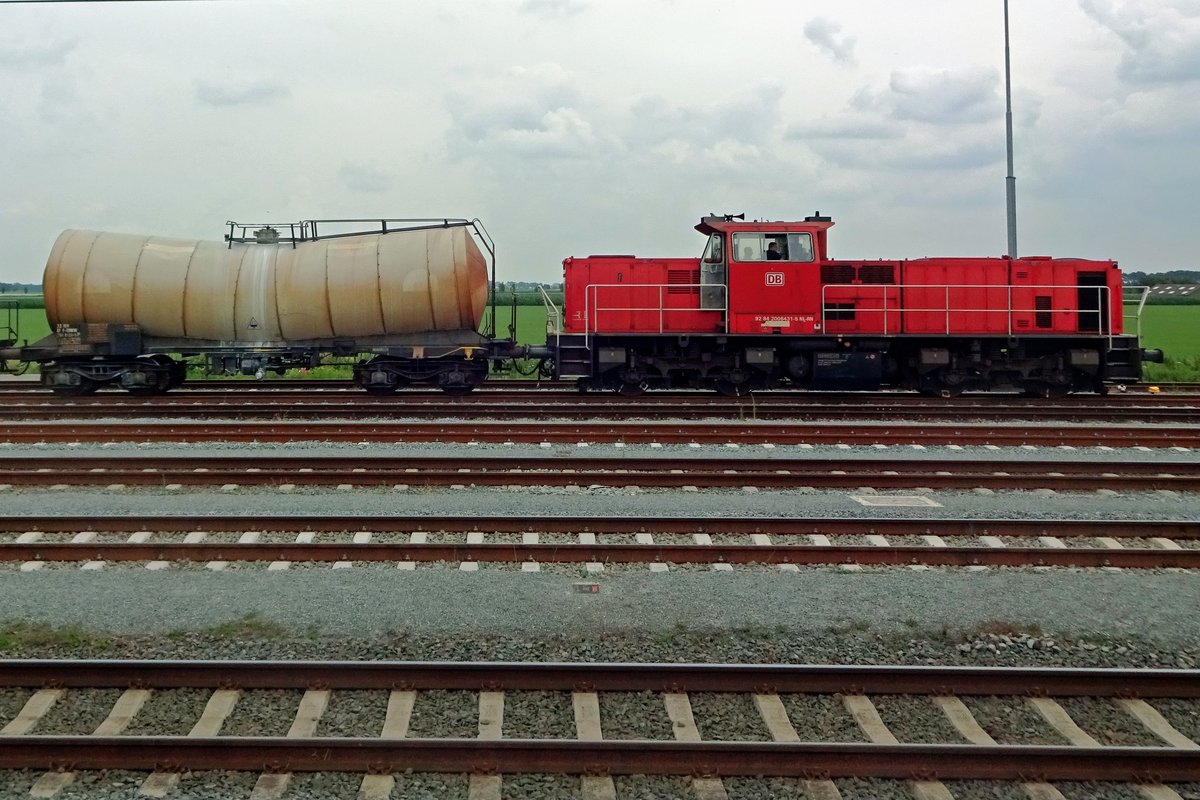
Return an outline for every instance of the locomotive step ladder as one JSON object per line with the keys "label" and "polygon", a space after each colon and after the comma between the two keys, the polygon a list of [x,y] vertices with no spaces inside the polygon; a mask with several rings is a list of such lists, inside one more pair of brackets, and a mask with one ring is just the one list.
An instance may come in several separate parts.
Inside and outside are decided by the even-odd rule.
{"label": "locomotive step ladder", "polygon": [[592,352],[588,344],[588,337],[584,334],[563,334],[558,337],[558,355],[555,367],[557,378],[588,377],[592,376]]}

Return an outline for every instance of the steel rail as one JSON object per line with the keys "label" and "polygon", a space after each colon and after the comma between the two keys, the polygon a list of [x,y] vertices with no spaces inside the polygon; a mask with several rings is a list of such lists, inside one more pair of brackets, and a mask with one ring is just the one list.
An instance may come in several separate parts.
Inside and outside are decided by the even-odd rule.
{"label": "steel rail", "polygon": [[0,544],[0,562],[29,561],[58,562],[102,561],[117,562],[179,561],[296,562],[368,562],[601,563],[778,564],[809,565],[858,564],[880,566],[1047,566],[1089,568],[1107,567],[1137,569],[1200,569],[1200,549],[1126,548],[971,547],[836,545],[804,545],[532,544],[292,543],[150,543],[108,542],[62,543],[31,542]]}
{"label": "steel rail", "polygon": [[14,443],[118,442],[270,442],[317,441],[398,443],[407,442],[499,443],[508,442],[592,443],[747,444],[841,444],[1047,446],[1172,447],[1200,447],[1200,427],[1184,428],[1109,425],[1101,427],[1021,426],[1001,427],[991,424],[942,424],[896,423],[862,426],[857,424],[741,422],[736,423],[615,421],[606,422],[512,421],[403,422],[327,420],[318,423],[272,420],[250,427],[241,422],[196,420],[149,423],[79,422],[13,423],[0,428],[0,441]]}
{"label": "steel rail", "polygon": [[866,777],[906,779],[1073,780],[1152,782],[1200,779],[1200,761],[1192,751],[1169,747],[1082,747],[711,742],[528,740],[325,738],[90,736],[24,736],[0,736],[0,769],[239,770],[277,773],[346,771],[384,774],[409,771],[486,773],[623,774],[821,777]]}
{"label": "steel rail", "polygon": [[893,421],[919,420],[960,422],[965,418],[998,421],[1097,423],[1169,423],[1189,425],[1200,423],[1200,407],[1154,407],[1119,405],[1106,408],[1018,407],[919,407],[895,405],[877,407],[830,404],[791,405],[777,404],[751,406],[686,402],[671,404],[638,405],[634,404],[529,403],[529,398],[517,398],[505,403],[473,404],[441,404],[429,403],[394,405],[314,400],[273,403],[208,403],[186,402],[140,406],[133,404],[101,405],[8,405],[0,415],[7,423],[47,420],[137,419],[174,420],[390,420],[394,419],[581,420],[611,419],[672,420],[724,419],[750,422],[780,420]]}
{"label": "steel rail", "polygon": [[1200,461],[1098,462],[928,460],[915,461],[877,460],[679,458],[485,457],[473,458],[426,456],[385,457],[350,454],[334,456],[227,455],[223,456],[97,456],[72,454],[64,457],[0,457],[0,483],[27,485],[65,484],[206,485],[217,483],[320,485],[345,482],[354,485],[569,485],[678,487],[687,485],[721,487],[750,485],[770,488],[870,486],[876,488],[951,487],[1028,488],[1032,485],[1065,490],[1093,490],[1097,488],[1200,490]]}
{"label": "steel rail", "polygon": [[[268,378],[263,380],[228,378],[190,379],[172,391],[179,393],[207,390],[227,391],[268,392],[295,390],[341,391],[363,392],[352,380],[331,378],[317,379]],[[554,390],[605,396],[613,393],[603,391],[579,392],[574,381],[546,379],[499,379],[491,378],[475,393],[499,390]],[[1128,391],[1115,396],[1146,395],[1149,386],[1158,386],[1160,394],[1174,392],[1200,392],[1200,382],[1147,381],[1141,384],[1128,384]],[[0,383],[0,393],[19,392],[49,392],[35,377],[30,379]],[[843,394],[848,393],[786,388],[756,392],[754,396],[762,397]],[[439,389],[418,387],[398,390],[396,397],[420,393],[434,395],[442,394]],[[1005,397],[1017,397],[1016,392],[998,392],[992,393],[971,392],[961,396],[966,399],[988,396]],[[918,393],[902,390],[882,390],[878,392],[862,392],[849,394],[871,395],[890,394],[921,397]],[[711,393],[706,390],[674,390],[654,390],[646,396],[655,397],[670,393]],[[124,396],[118,390],[103,392],[102,396]],[[1073,395],[1071,399],[1089,399],[1092,395]],[[1121,386],[1121,382],[1111,382],[1110,386]]]}
{"label": "steel rail", "polygon": [[1200,669],[1156,669],[868,665],[546,662],[220,660],[0,659],[0,687],[96,688],[385,689],[421,690],[747,692],[826,694],[1093,697],[1200,698]]}
{"label": "steel rail", "polygon": [[408,533],[419,531],[509,533],[540,532],[588,532],[604,535],[637,533],[734,535],[757,534],[780,535],[854,535],[873,534],[901,536],[938,535],[946,536],[1057,537],[1165,538],[1194,540],[1200,538],[1200,520],[1046,520],[946,518],[900,518],[640,517],[548,516],[336,516],[285,515],[105,516],[46,516],[0,515],[0,532],[23,533],[31,531],[54,532],[236,532],[357,532]]}

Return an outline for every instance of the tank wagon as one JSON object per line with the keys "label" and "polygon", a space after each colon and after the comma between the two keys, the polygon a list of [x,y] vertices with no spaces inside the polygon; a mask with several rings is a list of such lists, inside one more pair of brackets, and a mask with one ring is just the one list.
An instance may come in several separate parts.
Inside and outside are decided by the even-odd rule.
{"label": "tank wagon", "polygon": [[506,359],[533,358],[537,374],[576,380],[581,389],[615,390],[629,396],[664,388],[700,388],[737,396],[758,389],[868,390],[900,388],[951,397],[968,390],[1014,389],[1030,395],[1053,397],[1076,391],[1105,392],[1106,382],[1138,382],[1144,361],[1162,361],[1161,351],[1141,348],[1136,330],[1126,331],[1127,319],[1136,319],[1145,294],[1128,307],[1117,262],[1048,257],[837,260],[827,255],[831,219],[818,213],[796,222],[745,221],[744,215],[705,216],[695,228],[708,239],[699,259],[593,255],[563,261],[565,300],[562,310],[546,299],[549,317],[545,344],[523,345],[496,335],[494,300],[487,315],[488,294],[495,298],[496,269],[493,243],[478,220],[314,220],[278,225],[229,224],[223,241],[199,241],[83,231],[64,231],[53,247],[43,280],[52,335],[22,348],[0,341],[0,359],[40,362],[43,383],[60,395],[88,394],[108,383],[145,396],[160,393],[184,381],[187,368],[176,356],[205,356],[215,372],[257,375],[318,364],[323,355],[358,357],[353,379],[366,391],[381,395],[414,384],[434,385],[452,394],[470,391]]}
{"label": "tank wagon", "polygon": [[255,375],[317,365],[322,355],[372,355],[355,368],[355,378],[367,391],[386,392],[411,382],[431,383],[451,393],[468,391],[487,376],[488,354],[506,355],[508,347],[479,332],[494,271],[494,248],[479,220],[313,220],[279,225],[230,223],[223,241],[202,241],[75,230],[62,232],[52,249],[43,278],[47,315],[53,334],[3,357],[41,362],[42,382],[60,395],[84,395],[109,384],[137,394],[154,395],[183,382],[187,366],[173,356],[205,355],[216,373]]}
{"label": "tank wagon", "polygon": [[633,396],[649,389],[673,387],[710,388],[729,395],[782,386],[822,390],[872,390],[891,386],[951,397],[967,390],[1015,389],[1030,395],[1061,396],[1073,391],[1105,392],[1105,381],[1138,382],[1143,361],[1162,361],[1161,351],[1141,349],[1137,335],[1124,332],[1125,314],[1122,278],[1116,262],[1042,257],[954,258],[867,261],[830,259],[827,248],[831,219],[818,213],[798,222],[746,222],[743,215],[705,216],[695,228],[708,238],[700,259],[649,259],[615,255],[564,260],[564,310],[551,309],[553,329],[547,346],[558,378],[576,378],[582,388],[616,390]]}

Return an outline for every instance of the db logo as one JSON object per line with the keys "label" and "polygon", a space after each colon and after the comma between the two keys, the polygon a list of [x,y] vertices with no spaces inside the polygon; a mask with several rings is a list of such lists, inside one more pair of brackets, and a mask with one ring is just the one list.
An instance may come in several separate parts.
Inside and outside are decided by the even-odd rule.
{"label": "db logo", "polygon": [[783,286],[785,277],[784,273],[774,272],[765,273],[765,285],[770,286]]}

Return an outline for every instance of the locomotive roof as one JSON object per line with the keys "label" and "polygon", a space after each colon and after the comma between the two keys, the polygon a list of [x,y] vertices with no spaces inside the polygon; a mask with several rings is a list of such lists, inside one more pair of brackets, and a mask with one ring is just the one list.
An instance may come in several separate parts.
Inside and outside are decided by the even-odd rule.
{"label": "locomotive roof", "polygon": [[748,222],[741,220],[733,219],[731,215],[703,217],[695,229],[703,234],[708,235],[718,232],[743,231],[748,232],[771,232],[783,230],[792,231],[825,231],[834,225],[833,221],[827,217],[822,217],[818,214],[814,217],[809,217],[802,221],[771,221],[757,220]]}

